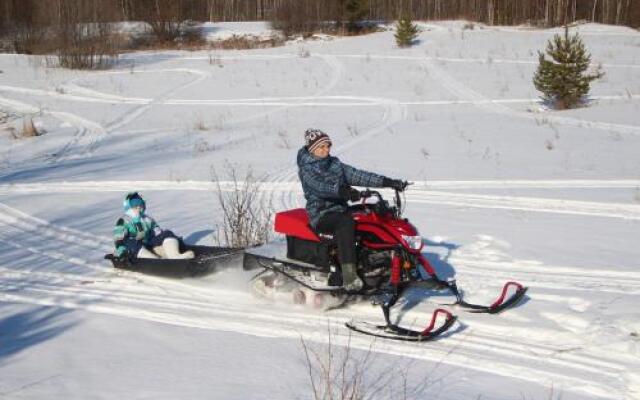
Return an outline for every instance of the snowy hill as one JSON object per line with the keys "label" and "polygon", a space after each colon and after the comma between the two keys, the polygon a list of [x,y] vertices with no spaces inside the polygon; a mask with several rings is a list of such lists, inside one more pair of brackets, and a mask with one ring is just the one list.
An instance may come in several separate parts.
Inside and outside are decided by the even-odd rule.
{"label": "snowy hill", "polygon": [[[391,30],[364,36],[290,42],[279,48],[245,51],[127,53],[115,70],[93,72],[47,69],[39,58],[0,53],[0,149],[0,397],[23,399],[149,398],[282,399],[313,397],[301,341],[322,350],[330,338],[335,349],[349,345],[358,358],[373,354],[365,379],[373,386],[389,370],[406,373],[409,398],[448,399],[640,399],[640,248],[640,33],[632,29],[591,24],[578,27],[595,63],[601,63],[606,76],[593,84],[589,107],[558,112],[543,108],[531,80],[540,50],[558,29],[536,30],[514,27],[465,29],[464,22],[423,23],[418,46],[396,49]],[[517,280],[530,287],[526,303],[497,316],[457,313],[461,321],[447,337],[430,343],[405,344],[352,335],[342,324],[355,316],[381,322],[380,311],[365,302],[327,313],[251,296],[247,274],[234,267],[200,279],[171,280],[115,270],[101,257],[112,250],[111,231],[126,191],[139,190],[148,201],[150,214],[191,243],[210,244],[221,215],[211,182],[213,169],[222,176],[229,162],[242,173],[251,168],[273,192],[276,209],[303,206],[294,160],[305,128],[320,127],[333,138],[333,152],[350,165],[417,182],[408,192],[406,213],[427,241],[424,251],[442,276],[456,278],[472,301],[490,303],[506,280]],[[421,326],[442,299],[433,298],[401,306],[403,324]],[[14,140],[10,129],[21,129],[24,118],[32,118],[41,136]],[[402,398],[401,376],[373,398]],[[242,23],[218,27],[208,25],[211,35],[243,32]],[[243,31],[259,35],[268,29],[251,22]]]}

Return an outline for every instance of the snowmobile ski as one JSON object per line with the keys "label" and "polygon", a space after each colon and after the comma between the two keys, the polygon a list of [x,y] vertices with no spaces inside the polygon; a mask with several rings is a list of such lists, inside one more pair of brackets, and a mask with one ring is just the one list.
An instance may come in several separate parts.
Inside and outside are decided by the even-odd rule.
{"label": "snowmobile ski", "polygon": [[[422,331],[404,328],[390,322],[388,318],[388,309],[385,310],[385,318],[387,321],[387,325],[377,325],[362,321],[351,321],[346,323],[345,326],[350,329],[357,332],[376,337],[395,340],[416,342],[433,340],[441,335],[449,329],[455,322],[457,318],[448,311],[441,308],[439,308],[434,311],[429,325]],[[445,315],[445,322],[436,329],[436,323],[439,315]]]}
{"label": "snowmobile ski", "polygon": [[[515,305],[521,301],[528,289],[520,284],[512,281],[505,283],[500,296],[489,306],[473,304],[464,301],[456,285],[455,280],[451,282],[447,282],[449,288],[458,300],[453,304],[462,308],[469,312],[476,313],[480,313],[497,314]],[[507,294],[510,287],[515,287],[516,291],[512,295],[507,298]]]}
{"label": "snowmobile ski", "polygon": [[[406,287],[432,289],[448,289],[456,298],[456,302],[449,304],[442,304],[449,306],[457,306],[469,312],[476,313],[480,313],[497,314],[517,304],[522,300],[528,289],[520,284],[512,281],[505,283],[500,296],[489,306],[469,303],[464,300],[462,294],[458,288],[455,280],[445,281],[435,278],[431,278],[425,280],[417,281],[409,283]],[[512,286],[516,288],[514,293],[507,297],[507,293]]]}

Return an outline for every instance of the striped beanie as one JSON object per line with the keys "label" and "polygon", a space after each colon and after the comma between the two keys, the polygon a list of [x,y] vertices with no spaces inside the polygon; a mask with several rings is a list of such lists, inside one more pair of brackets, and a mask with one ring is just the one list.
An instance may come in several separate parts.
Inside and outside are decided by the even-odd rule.
{"label": "striped beanie", "polygon": [[305,143],[307,148],[309,152],[312,152],[321,145],[325,143],[331,145],[331,141],[329,137],[326,133],[319,129],[308,128],[305,132]]}

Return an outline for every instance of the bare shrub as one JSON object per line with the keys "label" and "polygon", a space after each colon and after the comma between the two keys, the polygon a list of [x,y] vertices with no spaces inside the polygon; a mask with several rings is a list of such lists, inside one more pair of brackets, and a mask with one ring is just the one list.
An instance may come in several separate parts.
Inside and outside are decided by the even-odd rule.
{"label": "bare shrub", "polygon": [[[157,45],[157,41],[154,35],[149,33],[143,33],[141,34],[133,35],[130,37],[126,46],[128,50],[142,50],[151,49],[155,48],[162,47]],[[170,47],[168,44],[164,47]]]}
{"label": "bare shrub", "polygon": [[153,33],[158,41],[169,42],[176,40],[181,34],[182,30],[182,21],[172,21],[152,20],[148,20],[148,22],[151,27]]}
{"label": "bare shrub", "polygon": [[188,21],[183,24],[179,39],[181,44],[188,47],[203,47],[206,45],[206,41],[202,33],[202,28],[192,21]]}
{"label": "bare shrub", "polygon": [[23,26],[16,29],[13,33],[12,42],[14,51],[19,54],[44,54],[52,50],[52,45],[44,40],[46,34],[46,30],[38,27]]}
{"label": "bare shrub", "polygon": [[281,129],[279,129],[277,135],[280,141],[280,143],[279,147],[286,149],[290,149],[292,147],[290,142],[286,131]]}
{"label": "bare shrub", "polygon": [[150,4],[150,7],[144,7],[144,13],[141,19],[149,24],[153,33],[158,41],[170,42],[180,37],[183,30],[183,25],[185,22],[183,15],[183,10],[179,2],[172,0],[156,0]]}
{"label": "bare shrub", "polygon": [[342,35],[357,35],[375,32],[379,30],[377,21],[371,21],[380,19],[369,14],[370,8],[366,0],[351,0],[329,1],[324,4],[319,4],[317,0],[284,0],[274,5],[269,21],[273,29],[282,31],[285,36],[290,37],[299,35],[306,39],[310,37],[317,32]]}
{"label": "bare shrub", "polygon": [[278,36],[272,36],[266,39],[252,35],[238,35],[234,34],[229,38],[212,42],[211,47],[215,49],[230,50],[252,49],[263,48],[268,48],[280,46],[284,44],[284,39]]}
{"label": "bare shrub", "polygon": [[32,118],[25,118],[23,121],[23,127],[21,135],[23,137],[32,137],[39,136],[40,134],[35,125]]}
{"label": "bare shrub", "polygon": [[57,31],[58,49],[57,53],[60,66],[73,69],[102,69],[110,67],[117,59],[120,46],[116,35],[112,35],[112,27],[110,23],[99,21],[85,24],[82,19],[80,2],[68,1],[59,4],[60,21]]}
{"label": "bare shrub", "polygon": [[322,25],[318,20],[310,17],[307,5],[307,1],[293,1],[289,0],[284,2],[278,7],[275,8],[270,22],[273,29],[282,31],[285,36],[290,36],[300,34],[304,37],[309,37],[316,31],[321,30]]}
{"label": "bare shrub", "polygon": [[[38,3],[25,1],[32,4],[15,10],[16,17],[9,34],[16,52],[25,54],[48,55],[56,54],[57,58],[51,57],[48,61],[47,66],[59,66],[76,69],[100,69],[107,68],[116,62],[121,45],[117,35],[112,34],[112,24],[108,16],[99,12],[94,8],[98,3],[90,3],[80,0],[66,0],[55,5],[55,15],[51,15],[52,9],[43,2]],[[88,19],[86,13],[93,11],[93,16]]]}
{"label": "bare shrub", "polygon": [[367,351],[360,357],[355,355],[351,346],[351,335],[346,347],[340,352],[332,342],[332,335],[330,329],[328,330],[329,338],[328,343],[321,349],[314,349],[301,337],[301,343],[309,376],[310,385],[314,400],[334,399],[339,400],[347,399],[360,400],[366,398],[365,375],[371,364],[373,342]]}
{"label": "bare shrub", "polygon": [[83,37],[83,33],[77,33],[73,34],[72,39],[61,46],[57,52],[58,58],[58,62],[61,67],[72,69],[89,69],[93,70],[110,68],[117,62],[120,47],[117,36],[113,36],[99,28],[100,32],[95,36],[91,36]]}
{"label": "bare shrub", "polygon": [[193,149],[193,153],[194,157],[198,157],[203,156],[210,152],[215,151],[216,148],[215,145],[211,145],[210,143],[203,139],[198,139],[194,144]]}
{"label": "bare shrub", "polygon": [[301,58],[309,58],[310,56],[310,51],[307,49],[303,47],[300,47],[298,50],[298,56]]}
{"label": "bare shrub", "polygon": [[239,179],[239,174],[236,167],[228,163],[225,168],[228,181],[221,181],[213,167],[211,172],[213,181],[216,185],[216,195],[222,211],[222,221],[217,232],[216,240],[219,244],[234,247],[247,247],[262,244],[268,242],[271,236],[271,221],[274,210],[271,196],[263,197],[262,184],[254,175],[250,167],[243,179]]}
{"label": "bare shrub", "polygon": [[376,356],[375,347],[376,342],[374,338],[365,350],[358,350],[353,347],[351,331],[343,344],[334,343],[335,334],[331,332],[331,328],[328,324],[327,329],[328,336],[326,344],[316,345],[308,342],[301,337],[301,345],[308,374],[311,394],[309,397],[315,400],[331,400],[416,399],[425,399],[425,393],[438,378],[436,372],[442,361],[437,362],[430,370],[426,370],[423,376],[409,383],[409,371],[413,365],[414,361],[408,359],[401,365],[395,364],[389,365],[387,360],[379,361]]}
{"label": "bare shrub", "polygon": [[[22,125],[10,123],[6,128],[13,138],[17,139],[30,138],[39,136],[43,134],[44,132],[38,129],[34,123],[33,118],[26,115],[22,120]],[[6,123],[11,116],[8,114],[4,116],[0,115],[0,123]]]}
{"label": "bare shrub", "polygon": [[356,123],[352,124],[354,125],[347,125],[348,133],[349,131],[350,136],[355,137],[356,137],[360,135],[360,131]]}
{"label": "bare shrub", "polygon": [[202,114],[198,112],[199,113],[196,113],[194,118],[193,127],[196,130],[203,131],[207,131],[209,128],[206,123]]}
{"label": "bare shrub", "polygon": [[221,68],[224,66],[220,57],[215,55],[209,54],[209,64],[213,66],[217,66]]}

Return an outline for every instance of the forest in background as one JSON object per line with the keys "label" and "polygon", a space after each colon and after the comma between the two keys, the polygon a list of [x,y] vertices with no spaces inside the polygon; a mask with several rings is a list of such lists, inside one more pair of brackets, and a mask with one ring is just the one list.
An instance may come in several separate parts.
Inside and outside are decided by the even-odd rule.
{"label": "forest in background", "polygon": [[149,24],[154,43],[173,43],[190,39],[197,40],[197,35],[184,27],[194,26],[187,21],[270,21],[276,29],[282,30],[286,35],[311,33],[319,31],[348,34],[359,33],[368,22],[390,21],[398,19],[401,15],[424,21],[462,19],[494,25],[517,25],[526,24],[539,27],[559,26],[577,21],[584,21],[640,27],[640,0],[46,0],[0,0],[0,47],[5,51],[32,54],[60,54],[60,50],[71,49],[72,55],[89,51],[110,56],[117,53],[122,46],[122,40],[114,39],[113,22],[143,21]]}
{"label": "forest in background", "polygon": [[338,21],[348,19],[350,14],[357,14],[362,20],[396,20],[401,13],[410,12],[413,19],[427,20],[463,19],[495,25],[517,25],[526,23],[538,26],[555,26],[570,22],[582,20],[604,23],[640,27],[640,0],[46,0],[1,0],[0,5],[0,29],[4,32],[23,25],[53,25],[61,22],[66,8],[73,8],[77,10],[79,20],[84,22],[143,21],[150,19],[209,21],[236,21],[273,20],[291,10],[299,13],[302,18],[312,21]]}

